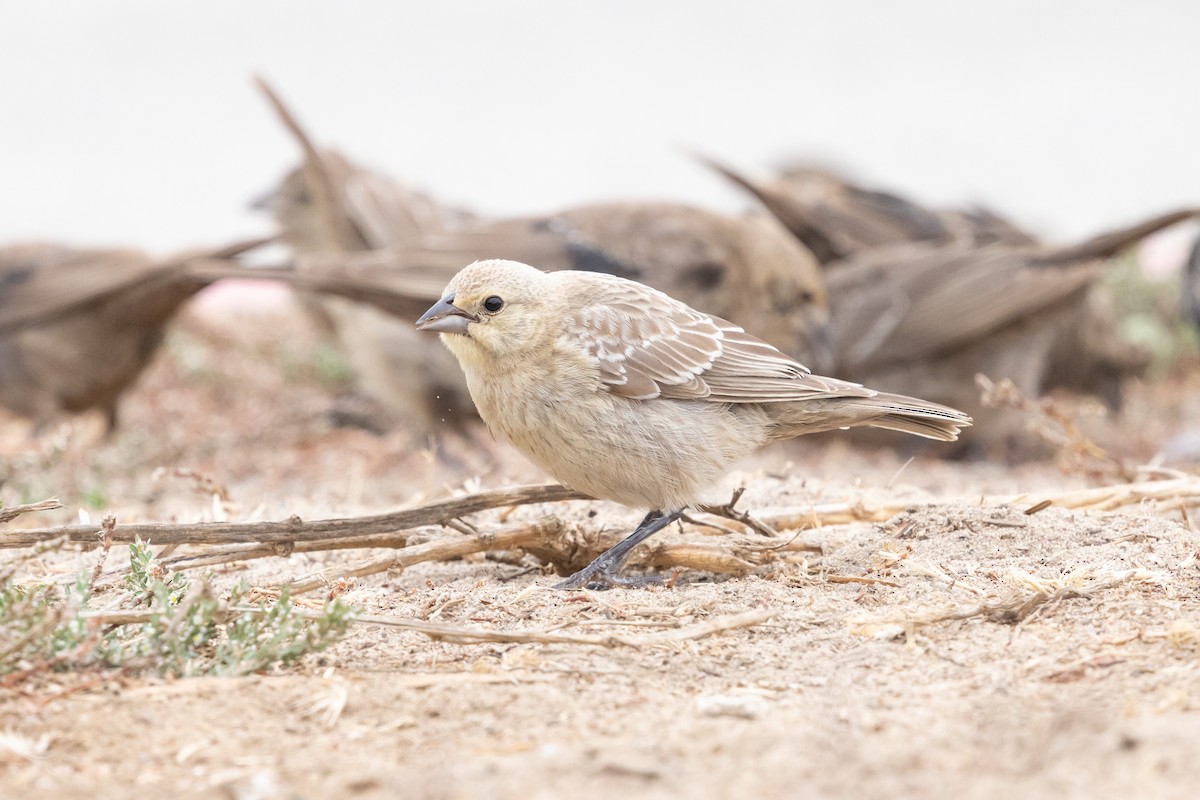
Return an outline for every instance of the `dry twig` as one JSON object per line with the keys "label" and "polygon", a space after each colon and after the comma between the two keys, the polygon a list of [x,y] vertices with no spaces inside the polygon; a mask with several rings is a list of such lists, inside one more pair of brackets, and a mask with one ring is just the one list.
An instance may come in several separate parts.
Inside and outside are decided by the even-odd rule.
{"label": "dry twig", "polygon": [[1010,379],[1004,378],[997,384],[981,373],[974,376],[984,405],[990,407],[1009,407],[1023,412],[1029,416],[1031,431],[1062,453],[1072,455],[1089,472],[1101,475],[1114,475],[1128,481],[1135,478],[1137,472],[1122,460],[1111,455],[1082,433],[1070,412],[1049,396],[1035,401],[1024,395]]}
{"label": "dry twig", "polygon": [[[50,498],[45,500],[33,503],[13,506],[5,508],[0,507],[0,524],[6,523],[26,513],[58,509],[62,507],[62,504],[58,498]],[[51,539],[57,537],[46,537]]]}
{"label": "dry twig", "polygon": [[[297,517],[282,521],[183,524],[143,523],[119,525],[113,533],[113,542],[128,543],[140,538],[158,545],[173,544],[209,544],[302,542],[389,533],[427,525],[440,525],[461,516],[496,507],[591,498],[586,495],[556,484],[516,487],[477,493],[408,509],[376,515],[350,518],[304,521]],[[31,529],[0,534],[0,548],[28,547],[46,540],[65,536],[72,542],[94,542],[98,528],[91,525],[73,525],[47,529]]]}
{"label": "dry twig", "polygon": [[[533,523],[521,523],[503,527],[481,529],[476,535],[445,537],[406,547],[394,554],[366,559],[347,567],[332,567],[290,583],[289,588],[293,596],[322,588],[348,578],[365,576],[404,568],[427,561],[440,561],[486,551],[522,549],[557,567],[565,575],[585,565],[624,536],[618,532],[603,532],[585,537],[567,529],[559,518],[549,516]],[[641,563],[663,569],[679,567],[725,574],[745,574],[753,569],[753,564],[720,547],[707,544],[657,542],[642,551],[645,555]]]}

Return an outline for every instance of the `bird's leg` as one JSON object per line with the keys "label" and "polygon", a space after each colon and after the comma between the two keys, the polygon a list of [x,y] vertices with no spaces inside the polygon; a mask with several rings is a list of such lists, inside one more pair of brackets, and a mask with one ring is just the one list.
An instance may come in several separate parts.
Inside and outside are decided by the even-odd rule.
{"label": "bird's leg", "polygon": [[655,533],[678,519],[682,513],[682,509],[671,512],[650,511],[632,534],[600,555],[586,567],[556,585],[557,589],[572,589],[593,586],[600,588],[609,588],[619,585],[642,585],[649,581],[644,578],[639,579],[622,577],[619,573],[635,547]]}

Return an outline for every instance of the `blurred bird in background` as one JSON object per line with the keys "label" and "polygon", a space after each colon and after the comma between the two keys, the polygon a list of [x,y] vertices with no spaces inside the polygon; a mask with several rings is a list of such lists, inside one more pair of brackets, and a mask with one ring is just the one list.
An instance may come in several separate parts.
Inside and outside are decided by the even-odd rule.
{"label": "blurred bird in background", "polygon": [[970,442],[998,456],[1016,457],[1037,452],[1016,415],[1001,409],[983,409],[974,382],[975,373],[1012,380],[1027,395],[1037,397],[1056,388],[1099,396],[1112,410],[1120,410],[1122,382],[1145,371],[1148,354],[1124,338],[1109,290],[1102,283],[1108,259],[1149,235],[1197,214],[1195,208],[1169,212],[1067,247],[1044,244],[995,213],[981,209],[934,211],[893,193],[860,187],[828,171],[794,168],[775,180],[756,182],[707,158],[717,172],[751,192],[815,253],[822,255],[831,307],[833,358],[840,375],[895,391],[914,392],[965,409],[979,420]]}
{"label": "blurred bird in background", "polygon": [[[671,202],[596,202],[550,214],[486,220],[363,167],[336,151],[317,147],[268,85],[260,87],[303,151],[303,160],[260,205],[272,212],[292,257],[288,269],[244,271],[232,260],[262,242],[249,242],[159,261],[132,250],[76,250],[48,245],[16,245],[0,254],[0,405],[42,421],[59,412],[98,408],[114,427],[118,400],[148,361],[174,311],[198,290],[223,277],[281,278],[295,285],[311,315],[332,331],[373,406],[354,421],[379,430],[400,423],[421,438],[441,429],[466,430],[477,417],[463,381],[446,352],[417,334],[410,324],[465,264],[494,257],[534,264],[540,269],[590,271],[643,282],[705,312],[734,322],[819,371],[962,408],[980,420],[968,441],[1000,457],[1020,454],[1023,426],[1009,412],[981,407],[974,375],[1009,378],[1029,397],[1060,389],[1097,395],[1118,410],[1124,381],[1145,371],[1147,354],[1125,338],[1105,276],[1107,259],[1152,233],[1198,213],[1194,208],[1171,212],[1067,246],[1047,244],[988,208],[932,209],[894,192],[861,186],[827,168],[791,167],[773,179],[756,181],[708,158],[707,164],[761,201],[768,211],[735,216]],[[1184,312],[1200,318],[1200,244],[1192,257],[1182,300]]]}
{"label": "blurred bird in background", "polygon": [[136,250],[80,249],[51,244],[24,244],[0,248],[0,406],[44,424],[59,413],[98,410],[104,414],[109,432],[117,427],[119,396],[134,383],[153,356],[168,323],[183,304],[210,282],[188,272],[193,261],[227,261],[264,243],[261,239],[216,249],[193,251],[160,261]]}

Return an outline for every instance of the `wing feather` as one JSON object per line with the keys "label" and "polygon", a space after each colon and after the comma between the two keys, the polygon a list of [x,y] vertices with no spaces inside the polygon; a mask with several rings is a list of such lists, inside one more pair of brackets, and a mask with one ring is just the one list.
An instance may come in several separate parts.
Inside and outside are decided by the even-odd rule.
{"label": "wing feather", "polygon": [[826,396],[872,396],[876,393],[856,384],[813,375],[805,366],[732,323],[692,308],[650,287],[610,275],[590,274],[580,282],[581,273],[573,273],[581,301],[579,310],[568,319],[562,336],[574,346],[581,347],[594,362],[604,386],[612,393],[632,399],[701,399],[723,403],[757,403],[784,402]]}

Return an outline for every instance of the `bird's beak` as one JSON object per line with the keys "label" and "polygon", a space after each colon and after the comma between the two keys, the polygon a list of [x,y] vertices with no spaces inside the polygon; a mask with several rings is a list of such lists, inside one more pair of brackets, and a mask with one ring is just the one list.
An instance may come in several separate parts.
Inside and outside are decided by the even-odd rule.
{"label": "bird's beak", "polygon": [[422,315],[416,322],[416,329],[424,331],[447,333],[467,334],[468,325],[472,322],[478,322],[478,317],[453,305],[454,295],[449,295],[439,301]]}

